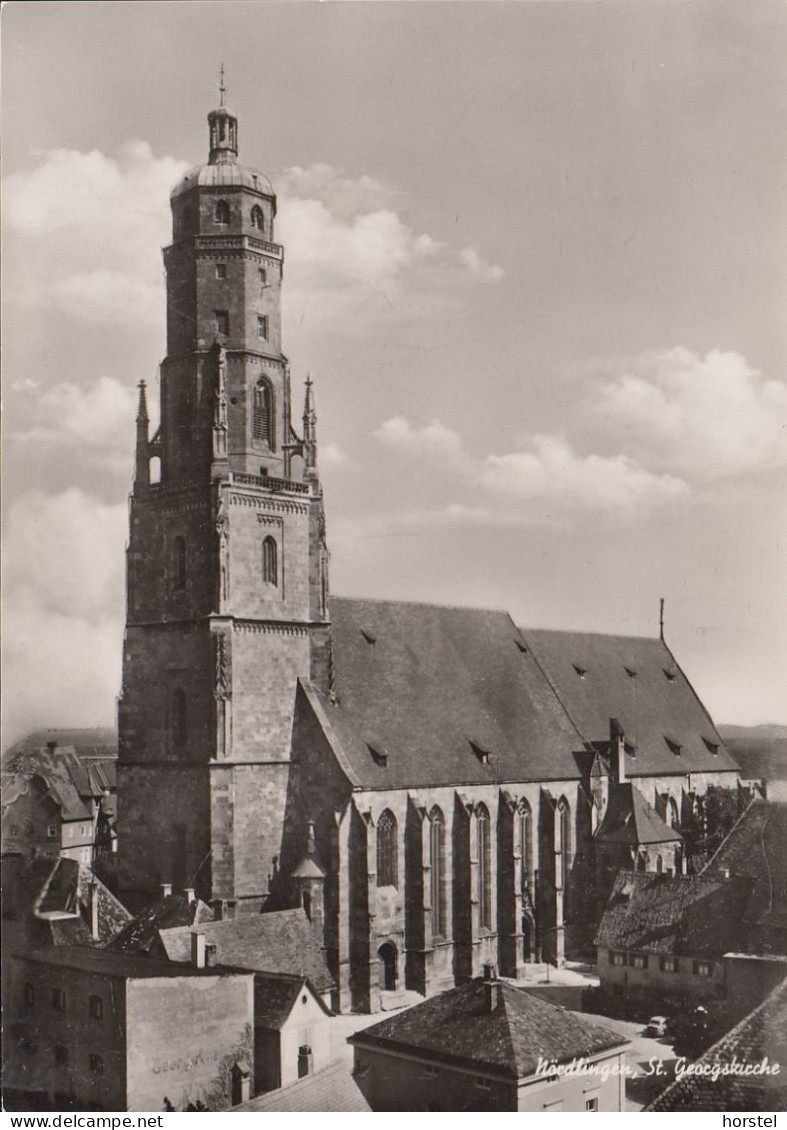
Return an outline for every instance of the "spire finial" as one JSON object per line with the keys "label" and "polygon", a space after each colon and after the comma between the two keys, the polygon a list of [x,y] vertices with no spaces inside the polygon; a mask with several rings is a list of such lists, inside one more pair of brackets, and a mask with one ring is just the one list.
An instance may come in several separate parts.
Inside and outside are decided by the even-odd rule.
{"label": "spire finial", "polygon": [[659,636],[662,642],[664,641],[665,619],[664,613],[665,609],[665,600],[662,596],[660,599],[659,626]]}
{"label": "spire finial", "polygon": [[220,81],[219,85],[220,99],[220,107],[225,107],[225,97],[227,90],[225,84],[225,70],[223,60],[220,66]]}
{"label": "spire finial", "polygon": [[147,424],[149,418],[148,413],[146,399],[146,383],[143,379],[138,382],[139,394],[137,422]]}

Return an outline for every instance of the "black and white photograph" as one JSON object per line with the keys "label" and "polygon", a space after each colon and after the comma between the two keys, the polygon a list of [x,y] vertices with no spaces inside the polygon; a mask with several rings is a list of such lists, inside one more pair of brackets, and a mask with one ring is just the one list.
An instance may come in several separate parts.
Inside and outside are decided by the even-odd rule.
{"label": "black and white photograph", "polygon": [[773,1126],[787,1103],[787,6],[779,0],[73,0],[9,0],[2,6],[3,276],[2,1110],[37,1113],[39,1126],[103,1126],[101,1112],[133,1113],[122,1126],[167,1128],[174,1113],[369,1112],[712,1113],[729,1126]]}

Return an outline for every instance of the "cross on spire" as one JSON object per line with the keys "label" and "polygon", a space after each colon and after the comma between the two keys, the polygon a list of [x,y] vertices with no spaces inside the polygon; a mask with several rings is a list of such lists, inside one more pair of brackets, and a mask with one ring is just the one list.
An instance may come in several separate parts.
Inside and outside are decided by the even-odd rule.
{"label": "cross on spire", "polygon": [[227,90],[225,83],[225,71],[223,61],[220,67],[220,81],[219,85],[220,97],[220,106],[225,107],[225,97]]}

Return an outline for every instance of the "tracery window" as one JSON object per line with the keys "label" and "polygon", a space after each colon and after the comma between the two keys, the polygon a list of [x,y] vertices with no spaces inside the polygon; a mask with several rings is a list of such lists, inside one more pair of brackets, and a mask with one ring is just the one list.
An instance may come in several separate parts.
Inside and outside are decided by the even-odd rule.
{"label": "tracery window", "polygon": [[485,805],[481,804],[476,813],[478,848],[478,899],[480,924],[483,929],[492,929],[492,889],[491,866],[491,846],[489,813]]}
{"label": "tracery window", "polygon": [[268,382],[263,379],[258,382],[254,389],[253,418],[252,422],[254,439],[264,442],[272,449],[273,446],[272,395]]}
{"label": "tracery window", "polygon": [[564,893],[567,889],[570,870],[570,808],[565,798],[561,798],[557,812],[557,849],[559,853],[559,862],[561,885]]}
{"label": "tracery window", "polygon": [[523,893],[527,888],[529,879],[532,875],[532,815],[529,806],[523,805],[518,814],[519,834],[519,845],[521,861],[521,881]]}
{"label": "tracery window", "polygon": [[262,563],[263,581],[276,586],[278,585],[278,551],[276,542],[273,537],[267,536],[263,543],[263,558]]}
{"label": "tracery window", "polygon": [[397,822],[395,817],[391,811],[386,808],[380,816],[377,827],[377,886],[398,886],[398,863]]}
{"label": "tracery window", "polygon": [[445,827],[443,814],[438,807],[434,807],[430,814],[430,868],[432,923],[433,934],[441,937],[446,935],[446,898]]}

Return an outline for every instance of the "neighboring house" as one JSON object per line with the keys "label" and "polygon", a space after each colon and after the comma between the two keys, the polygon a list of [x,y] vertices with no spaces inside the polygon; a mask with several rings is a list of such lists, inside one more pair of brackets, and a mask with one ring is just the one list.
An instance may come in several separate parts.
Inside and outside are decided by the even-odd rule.
{"label": "neighboring house", "polygon": [[[161,931],[182,929],[186,935],[191,926],[201,926],[213,920],[213,910],[196,898],[193,888],[174,893],[169,885],[163,885],[158,900],[134,916],[112,940],[109,948],[115,951],[167,960],[169,955],[161,939]],[[192,961],[191,940],[187,937],[182,948],[181,960],[187,962]],[[224,964],[234,964],[225,960]]]}
{"label": "neighboring house", "polygon": [[744,812],[702,872],[703,878],[729,874],[745,881],[750,894],[742,915],[744,931],[742,948],[745,952],[762,955],[787,955],[787,803],[755,799]]}
{"label": "neighboring house", "polygon": [[364,1098],[346,1064],[342,1062],[335,1062],[322,1070],[297,1081],[279,1090],[264,1094],[236,1107],[233,1111],[264,1112],[369,1112],[371,1108]]}
{"label": "neighboring house", "polygon": [[65,856],[90,867],[98,855],[112,853],[116,847],[116,784],[117,742],[115,734],[108,730],[82,731],[37,731],[10,748],[3,757],[2,855],[21,854],[31,858]]}
{"label": "neighboring house", "polygon": [[190,926],[161,927],[160,940],[164,956],[174,961],[186,961],[190,959],[191,934],[197,931],[204,934],[207,944],[213,947],[217,962],[265,974],[306,977],[327,1006],[331,1006],[334,984],[319,941],[303,909],[298,908],[217,922],[201,921]]}
{"label": "neighboring house", "polygon": [[373,1111],[542,1111],[617,1112],[624,1110],[624,1068],[629,1041],[612,1031],[499,979],[488,968],[483,979],[476,979],[404,1011],[351,1036],[348,1041],[354,1048],[354,1079]]}
{"label": "neighboring house", "polygon": [[212,1110],[224,1109],[251,1096],[252,1081],[253,975],[242,972],[201,966],[199,954],[191,967],[104,950],[73,946],[31,952],[15,957],[14,987],[6,1007],[8,1059],[5,1081],[7,1103],[26,1110],[35,1103],[61,1109],[124,1111],[164,1110],[168,1101],[176,1110],[200,1102]]}
{"label": "neighboring house", "polygon": [[787,1075],[783,1067],[787,1062],[787,977],[767,997],[763,1002],[702,1055],[693,1066],[693,1071],[685,1073],[668,1087],[645,1111],[666,1113],[681,1112],[774,1112],[787,1110]]}
{"label": "neighboring house", "polygon": [[620,871],[617,876],[596,937],[600,989],[629,1001],[650,1000],[656,995],[665,1003],[690,995],[698,1000],[722,997],[724,990],[724,953],[740,947],[740,917],[750,891],[746,881],[720,876],[692,876]]}
{"label": "neighboring house", "polygon": [[327,1066],[330,1061],[330,1034],[329,1021],[332,1014],[307,978],[257,973],[255,977],[254,1032],[255,1085],[256,1092],[267,1092],[290,1084]]}

